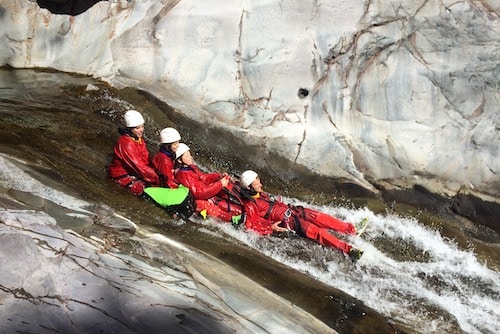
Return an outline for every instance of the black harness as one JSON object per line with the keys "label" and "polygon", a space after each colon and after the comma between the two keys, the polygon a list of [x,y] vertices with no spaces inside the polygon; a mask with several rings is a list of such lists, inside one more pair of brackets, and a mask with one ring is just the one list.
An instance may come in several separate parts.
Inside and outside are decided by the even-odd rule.
{"label": "black harness", "polygon": [[[287,228],[291,229],[291,232],[297,232],[299,235],[304,236],[304,232],[301,227],[299,218],[305,218],[305,212],[303,206],[296,206],[288,205],[288,207],[284,214],[284,215],[281,221]],[[276,201],[271,199],[272,200],[266,201],[270,204],[263,218],[269,220],[270,215],[274,206],[276,203]],[[290,224],[292,219],[293,225]]]}

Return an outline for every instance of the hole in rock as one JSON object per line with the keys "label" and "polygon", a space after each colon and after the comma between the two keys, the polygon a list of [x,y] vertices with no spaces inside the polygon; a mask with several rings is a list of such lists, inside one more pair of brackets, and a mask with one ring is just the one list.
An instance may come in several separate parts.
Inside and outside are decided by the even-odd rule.
{"label": "hole in rock", "polygon": [[299,88],[298,92],[297,94],[300,99],[303,99],[309,95],[309,90],[304,88]]}

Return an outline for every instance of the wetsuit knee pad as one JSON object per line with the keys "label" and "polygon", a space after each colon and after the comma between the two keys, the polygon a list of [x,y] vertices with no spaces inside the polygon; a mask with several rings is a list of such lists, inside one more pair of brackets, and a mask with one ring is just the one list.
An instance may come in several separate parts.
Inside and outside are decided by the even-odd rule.
{"label": "wetsuit knee pad", "polygon": [[316,226],[312,224],[309,224],[305,231],[305,236],[308,238],[316,240],[317,239],[320,232],[320,229]]}

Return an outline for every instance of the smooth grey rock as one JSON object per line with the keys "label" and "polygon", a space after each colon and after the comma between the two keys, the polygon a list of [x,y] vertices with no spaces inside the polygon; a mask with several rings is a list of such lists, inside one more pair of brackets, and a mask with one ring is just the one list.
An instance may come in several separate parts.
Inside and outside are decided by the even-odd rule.
{"label": "smooth grey rock", "polygon": [[[56,15],[38,7],[35,1],[3,1],[0,31],[0,65],[19,67],[51,67],[63,71],[83,73],[103,79],[118,87],[132,86],[147,90],[196,121],[232,130],[242,140],[259,148],[262,154],[277,155],[321,175],[346,178],[374,191],[373,183],[405,187],[423,185],[432,191],[452,195],[458,192],[470,192],[489,200],[498,200],[500,162],[497,158],[499,138],[498,124],[500,49],[499,5],[494,1],[360,1],[338,2],[270,1],[259,3],[244,1],[146,1],[100,1],[78,16]],[[297,94],[301,88],[311,92],[302,99]]]}
{"label": "smooth grey rock", "polygon": [[[217,260],[196,252],[163,236],[140,229],[136,235],[130,237],[141,245],[143,256],[123,254],[98,238],[86,238],[70,230],[62,230],[51,217],[41,211],[0,208],[0,333],[20,332],[107,333],[166,333],[185,332],[208,333],[242,333],[317,332],[328,333],[333,331],[311,316],[257,285]],[[143,259],[168,258],[174,265],[152,266]],[[122,233],[121,225],[116,231]]]}

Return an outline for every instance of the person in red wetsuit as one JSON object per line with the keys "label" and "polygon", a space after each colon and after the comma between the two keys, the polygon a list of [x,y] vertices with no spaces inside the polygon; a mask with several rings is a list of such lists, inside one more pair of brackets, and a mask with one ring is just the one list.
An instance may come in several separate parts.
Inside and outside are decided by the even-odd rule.
{"label": "person in red wetsuit", "polygon": [[256,232],[262,235],[267,235],[289,231],[295,231],[298,235],[312,239],[323,245],[332,247],[341,250],[352,258],[356,260],[360,258],[363,252],[355,248],[331,234],[328,230],[331,229],[345,234],[356,235],[355,225],[345,222],[321,212],[300,206],[293,206],[272,198],[268,194],[263,191],[260,179],[255,171],[247,170],[241,174],[240,178],[241,194],[241,198],[244,204],[245,228]]}
{"label": "person in red wetsuit", "polygon": [[158,174],[160,179],[160,185],[172,188],[177,188],[179,183],[177,181],[174,174],[175,152],[181,139],[179,132],[175,128],[168,127],[161,130],[159,138],[161,145],[159,150],[153,158],[152,163]]}
{"label": "person in red wetsuit", "polygon": [[117,128],[120,136],[114,148],[114,155],[108,170],[110,177],[120,185],[129,188],[135,195],[142,195],[144,188],[148,185],[159,185],[159,178],[156,172],[149,164],[149,153],[143,138],[144,126],[144,119],[138,111],[134,110],[128,110],[124,115],[124,121],[125,127]]}
{"label": "person in red wetsuit", "polygon": [[200,213],[204,218],[208,215],[218,218],[226,222],[231,222],[240,219],[241,211],[241,206],[231,202],[225,194],[225,190],[231,188],[231,183],[230,176],[226,174],[212,173],[204,173],[195,165],[189,148],[186,144],[180,143],[176,151],[176,167],[175,171],[178,182],[189,189],[196,202],[196,211]]}

